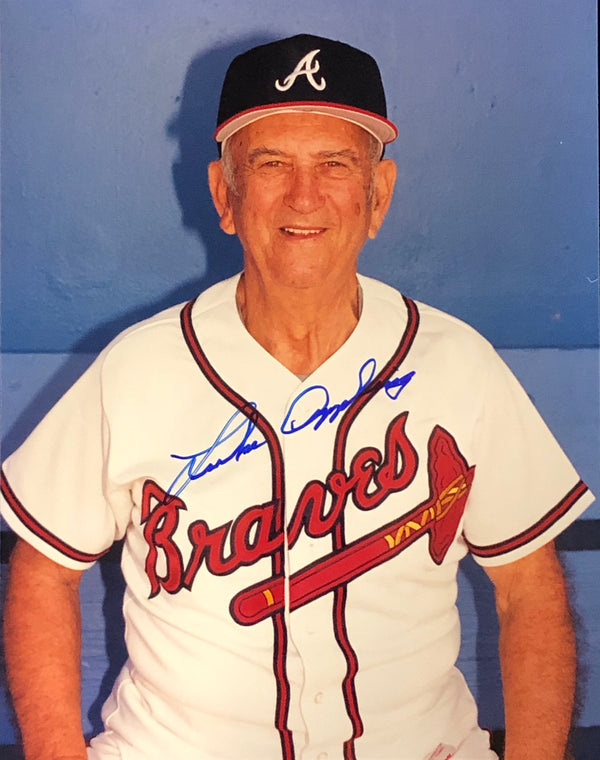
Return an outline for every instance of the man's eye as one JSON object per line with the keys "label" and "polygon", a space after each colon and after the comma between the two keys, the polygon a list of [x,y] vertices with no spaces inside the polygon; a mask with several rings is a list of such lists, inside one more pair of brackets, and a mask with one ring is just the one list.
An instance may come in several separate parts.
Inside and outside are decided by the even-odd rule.
{"label": "man's eye", "polygon": [[350,170],[348,163],[340,160],[333,159],[325,162],[324,165],[324,170],[328,172],[332,173],[336,175],[343,175],[347,174]]}

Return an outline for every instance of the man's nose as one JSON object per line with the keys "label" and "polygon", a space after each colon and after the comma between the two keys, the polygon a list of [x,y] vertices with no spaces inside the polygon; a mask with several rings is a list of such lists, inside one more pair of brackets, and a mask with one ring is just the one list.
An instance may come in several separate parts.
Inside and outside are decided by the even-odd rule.
{"label": "man's nose", "polygon": [[295,167],[289,177],[289,182],[284,200],[288,206],[299,212],[306,214],[318,209],[323,204],[324,198],[320,184],[318,174],[312,167]]}

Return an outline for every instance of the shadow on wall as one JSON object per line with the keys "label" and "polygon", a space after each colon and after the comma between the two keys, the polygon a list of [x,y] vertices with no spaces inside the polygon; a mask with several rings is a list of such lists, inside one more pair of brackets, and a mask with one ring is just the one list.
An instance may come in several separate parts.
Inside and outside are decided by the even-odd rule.
{"label": "shadow on wall", "polygon": [[207,165],[219,156],[213,136],[215,129],[221,85],[228,65],[235,56],[252,47],[271,40],[274,36],[266,32],[205,51],[195,57],[188,66],[179,103],[179,110],[171,116],[165,128],[166,136],[178,144],[178,155],[172,166],[172,176],[175,193],[180,207],[182,224],[187,230],[194,231],[206,252],[206,268],[203,277],[191,279],[156,300],[122,314],[90,331],[72,347],[72,353],[92,353],[104,346],[122,330],[174,304],[190,300],[215,283],[233,275],[242,269],[242,253],[238,238],[222,233],[209,191],[207,177]]}
{"label": "shadow on wall", "polygon": [[207,165],[218,156],[216,146],[212,137],[215,130],[221,84],[228,64],[235,56],[247,49],[267,41],[269,37],[259,38],[253,37],[200,54],[191,62],[186,74],[179,110],[167,126],[167,135],[178,142],[179,154],[172,167],[173,183],[182,214],[182,222],[184,227],[195,232],[204,245],[207,257],[206,273],[200,285],[205,288],[239,271],[242,265],[239,242],[235,237],[224,234],[218,226],[218,217],[214,209],[207,182]]}

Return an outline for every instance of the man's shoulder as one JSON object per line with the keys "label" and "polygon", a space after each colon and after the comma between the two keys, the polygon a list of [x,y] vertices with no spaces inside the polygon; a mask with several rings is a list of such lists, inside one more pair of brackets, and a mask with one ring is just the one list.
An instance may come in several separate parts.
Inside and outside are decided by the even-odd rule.
{"label": "man's shoulder", "polygon": [[447,341],[459,341],[474,344],[479,344],[484,348],[492,348],[488,340],[471,325],[459,318],[438,308],[404,294],[396,288],[379,280],[360,275],[359,280],[364,293],[373,301],[392,308],[406,310],[406,300],[415,304],[419,322],[418,332],[422,338],[426,336],[432,337],[436,336]]}
{"label": "man's shoulder", "polygon": [[[123,343],[128,344],[139,339],[153,339],[163,332],[169,332],[174,329],[181,331],[181,312],[190,301],[184,301],[161,310],[146,318],[131,325],[116,336],[107,348],[113,348]],[[217,283],[208,288],[191,301],[195,317],[209,312],[221,304],[230,300],[235,289],[237,276]]]}
{"label": "man's shoulder", "polygon": [[[106,347],[102,353],[104,362],[122,358],[127,356],[134,360],[151,360],[155,357],[167,358],[178,345],[187,352],[183,338],[181,319],[182,311],[189,302],[184,301],[173,305],[135,323],[118,334]],[[194,316],[194,320],[205,318],[221,304],[230,301],[235,291],[237,276],[217,283],[199,294],[192,302]]]}

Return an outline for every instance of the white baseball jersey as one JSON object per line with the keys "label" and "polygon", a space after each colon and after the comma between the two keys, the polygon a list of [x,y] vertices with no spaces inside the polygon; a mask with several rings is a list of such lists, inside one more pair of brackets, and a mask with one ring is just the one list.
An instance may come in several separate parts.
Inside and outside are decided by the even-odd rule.
{"label": "white baseball jersey", "polygon": [[16,532],[56,561],[81,570],[99,558],[117,538],[125,537],[122,566],[127,586],[124,607],[129,658],[103,711],[105,731],[93,740],[89,758],[208,760],[421,760],[440,757],[476,760],[493,757],[486,733],[478,729],[475,703],[455,663],[460,644],[456,575],[458,562],[469,550],[482,565],[502,564],[523,556],[553,538],[593,500],[522,389],[486,341],[459,320],[405,298],[387,285],[362,277],[363,307],[359,323],[344,345],[303,382],[275,360],[245,330],[234,304],[237,277],[216,285],[190,305],[172,308],[127,330],[110,345],[6,463],[3,485],[6,519]]}

